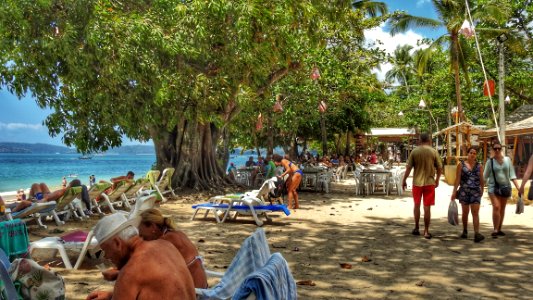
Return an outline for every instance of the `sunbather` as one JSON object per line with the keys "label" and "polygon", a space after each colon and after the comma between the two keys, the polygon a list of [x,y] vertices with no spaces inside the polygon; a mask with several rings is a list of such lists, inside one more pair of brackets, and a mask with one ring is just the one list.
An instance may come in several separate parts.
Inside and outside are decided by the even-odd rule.
{"label": "sunbather", "polygon": [[199,256],[198,250],[185,233],[177,229],[173,220],[168,217],[163,216],[161,212],[157,209],[152,208],[141,213],[141,222],[139,226],[139,235],[146,240],[152,240],[161,239],[166,240],[173,244],[183,257],[192,276],[196,287],[199,288],[207,288],[207,278],[200,259]]}
{"label": "sunbather", "polygon": [[[149,241],[160,239],[168,241],[173,244],[185,261],[192,277],[196,288],[208,288],[206,275],[199,256],[198,250],[185,233],[176,229],[174,222],[170,218],[163,216],[158,209],[149,209],[141,213],[141,221],[139,225],[139,234],[144,240]],[[116,279],[118,275],[118,269],[110,269],[103,272],[104,278],[111,281]]]}
{"label": "sunbather", "polygon": [[106,258],[110,259],[120,270],[112,292],[99,290],[91,292],[86,299],[91,300],[112,299],[116,300],[135,299],[178,299],[191,300],[196,299],[193,280],[187,269],[185,262],[182,256],[176,253],[175,248],[167,241],[160,239],[152,241],[145,241],[138,236],[135,219],[128,221],[123,214],[115,213],[101,219],[95,227],[94,232],[99,245],[104,252]]}
{"label": "sunbather", "polygon": [[[51,192],[48,186],[44,183],[36,183],[32,184],[29,194],[29,198],[35,200],[39,202],[46,202],[53,201],[57,200],[62,197],[67,189],[71,187],[81,186],[81,181],[78,179],[74,179],[64,188]],[[26,198],[21,196],[19,203],[11,210],[14,212],[20,211],[32,205],[32,200],[25,200]],[[17,201],[19,198],[17,196]]]}

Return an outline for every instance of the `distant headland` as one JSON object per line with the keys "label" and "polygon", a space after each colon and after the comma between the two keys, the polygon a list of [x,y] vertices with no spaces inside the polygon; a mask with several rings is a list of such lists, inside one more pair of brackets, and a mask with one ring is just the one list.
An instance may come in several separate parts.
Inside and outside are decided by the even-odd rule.
{"label": "distant headland", "polygon": [[[0,142],[0,153],[22,153],[45,154],[75,154],[77,153],[76,149],[63,146],[52,145],[48,144],[40,143],[26,143],[4,142]],[[128,145],[108,150],[105,154],[154,154],[155,156],[154,146],[152,145]]]}

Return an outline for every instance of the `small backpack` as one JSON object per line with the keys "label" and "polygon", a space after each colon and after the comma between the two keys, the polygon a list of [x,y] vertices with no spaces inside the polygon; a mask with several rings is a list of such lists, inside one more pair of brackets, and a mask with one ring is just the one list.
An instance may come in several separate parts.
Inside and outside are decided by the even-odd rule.
{"label": "small backpack", "polygon": [[283,179],[281,178],[276,178],[276,179],[275,183],[274,181],[275,187],[274,189],[270,191],[269,195],[270,199],[277,198],[279,198],[283,196],[284,186],[285,188],[285,183]]}
{"label": "small backpack", "polygon": [[65,284],[63,278],[56,273],[41,266],[36,262],[30,259],[20,258],[14,260],[11,264],[9,272],[20,296],[24,299],[61,300],[65,300]]}

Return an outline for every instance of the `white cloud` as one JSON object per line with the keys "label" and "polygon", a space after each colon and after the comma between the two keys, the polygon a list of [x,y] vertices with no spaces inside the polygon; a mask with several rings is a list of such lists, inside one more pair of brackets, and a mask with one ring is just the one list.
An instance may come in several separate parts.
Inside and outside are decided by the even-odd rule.
{"label": "white cloud", "polygon": [[430,0],[418,0],[416,4],[417,7],[420,7],[430,3]]}
{"label": "white cloud", "polygon": [[19,130],[23,129],[36,130],[41,130],[44,128],[42,124],[38,124],[20,123],[4,123],[0,122],[0,130]]}
{"label": "white cloud", "polygon": [[[378,48],[384,50],[388,54],[393,54],[394,50],[399,46],[407,44],[413,46],[412,52],[423,48],[427,48],[427,45],[417,46],[417,41],[421,40],[425,37],[411,30],[404,33],[396,34],[393,38],[388,32],[384,31],[384,26],[382,26],[365,31],[365,35],[367,43],[367,47],[374,48]],[[384,80],[386,72],[390,70],[393,66],[389,63],[385,62],[381,66],[381,70],[374,70],[380,80]]]}

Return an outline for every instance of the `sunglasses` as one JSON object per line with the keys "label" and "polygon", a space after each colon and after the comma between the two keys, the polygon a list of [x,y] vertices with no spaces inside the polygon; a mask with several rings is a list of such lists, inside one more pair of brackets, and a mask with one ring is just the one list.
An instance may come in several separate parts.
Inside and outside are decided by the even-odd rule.
{"label": "sunglasses", "polygon": [[493,148],[493,150],[498,151],[499,151],[503,148],[497,147],[499,148]]}

